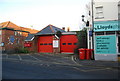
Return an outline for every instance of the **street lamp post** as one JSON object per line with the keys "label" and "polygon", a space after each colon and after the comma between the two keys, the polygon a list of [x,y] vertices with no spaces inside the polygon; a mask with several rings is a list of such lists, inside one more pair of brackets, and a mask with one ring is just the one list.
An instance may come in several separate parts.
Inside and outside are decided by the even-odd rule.
{"label": "street lamp post", "polygon": [[90,45],[89,40],[89,29],[90,31],[89,25],[89,21],[85,22],[87,21],[84,21],[84,17],[86,16],[82,15],[81,18],[82,16],[82,21],[86,24],[87,32],[87,48],[89,49],[90,48],[89,43]]}

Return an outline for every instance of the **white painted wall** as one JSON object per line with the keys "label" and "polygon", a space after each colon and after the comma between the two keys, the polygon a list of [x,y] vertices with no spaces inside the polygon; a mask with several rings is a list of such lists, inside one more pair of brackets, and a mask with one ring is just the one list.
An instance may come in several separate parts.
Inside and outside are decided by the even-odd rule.
{"label": "white painted wall", "polygon": [[[118,20],[118,3],[120,0],[93,0],[94,4],[93,2],[93,9],[94,17],[94,21],[101,21],[114,20]],[[99,6],[103,6],[103,17],[105,18],[97,19],[96,18],[96,7],[101,7]]]}

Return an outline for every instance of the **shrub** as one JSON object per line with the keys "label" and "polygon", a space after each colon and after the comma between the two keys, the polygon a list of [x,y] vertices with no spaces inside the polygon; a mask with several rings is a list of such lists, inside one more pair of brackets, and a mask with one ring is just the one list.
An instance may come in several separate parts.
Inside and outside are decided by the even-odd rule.
{"label": "shrub", "polygon": [[20,48],[19,50],[19,53],[29,53],[28,49],[23,47],[24,48]]}

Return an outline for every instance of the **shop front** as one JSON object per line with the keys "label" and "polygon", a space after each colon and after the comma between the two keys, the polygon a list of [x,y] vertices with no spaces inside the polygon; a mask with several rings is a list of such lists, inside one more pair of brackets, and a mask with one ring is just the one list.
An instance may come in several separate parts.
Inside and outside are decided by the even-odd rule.
{"label": "shop front", "polygon": [[95,60],[104,60],[111,61],[115,61],[119,60],[117,58],[120,53],[120,42],[119,44],[120,40],[120,27],[118,25],[118,21],[98,21],[94,22],[94,35],[95,33],[94,38],[94,47],[95,51],[94,52],[95,56]]}

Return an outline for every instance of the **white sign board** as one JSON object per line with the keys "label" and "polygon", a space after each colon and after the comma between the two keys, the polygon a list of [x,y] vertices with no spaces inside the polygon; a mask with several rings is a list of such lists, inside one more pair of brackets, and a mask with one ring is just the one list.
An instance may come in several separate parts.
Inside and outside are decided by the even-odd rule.
{"label": "white sign board", "polygon": [[59,46],[59,41],[57,40],[53,40],[53,48],[58,48]]}

